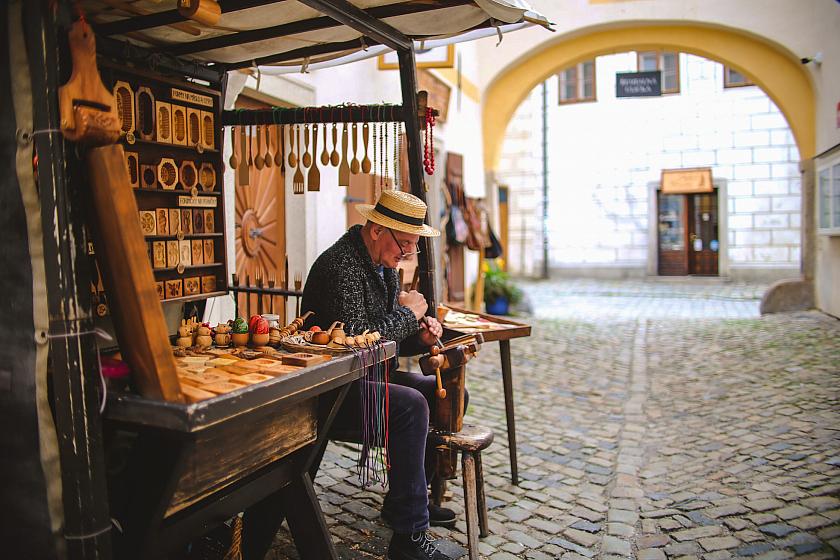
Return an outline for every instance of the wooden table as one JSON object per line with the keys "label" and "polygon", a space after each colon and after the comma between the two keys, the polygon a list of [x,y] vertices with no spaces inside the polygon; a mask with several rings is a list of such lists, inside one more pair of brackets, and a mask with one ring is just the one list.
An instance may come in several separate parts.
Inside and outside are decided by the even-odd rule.
{"label": "wooden table", "polygon": [[[327,433],[352,381],[363,375],[360,362],[352,353],[299,371],[204,401],[187,405],[151,400],[128,394],[109,395],[106,417],[106,437],[128,432],[135,442],[124,455],[128,466],[108,481],[112,516],[122,524],[115,548],[115,558],[158,558],[181,549],[190,541],[244,510],[243,553],[246,559],[263,558],[285,517],[301,558],[315,560],[338,558],[312,485],[312,475],[327,443]],[[394,343],[385,346],[388,356],[394,355]]]}
{"label": "wooden table", "polygon": [[514,404],[510,347],[510,339],[528,337],[531,333],[531,325],[513,321],[507,318],[477,312],[446,304],[448,308],[458,312],[476,315],[494,323],[507,326],[503,328],[452,328],[443,323],[447,329],[461,334],[467,334],[482,333],[485,342],[498,341],[500,350],[508,438],[512,483],[517,486],[519,482],[516,443]]}

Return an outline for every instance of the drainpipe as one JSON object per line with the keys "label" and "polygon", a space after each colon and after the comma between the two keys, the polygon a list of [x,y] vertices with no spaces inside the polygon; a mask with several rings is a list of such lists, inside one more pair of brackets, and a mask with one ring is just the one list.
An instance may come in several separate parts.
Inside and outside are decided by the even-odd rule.
{"label": "drainpipe", "polygon": [[542,278],[549,279],[549,250],[548,227],[548,129],[547,102],[547,82],[542,82],[542,105],[541,109],[542,125],[542,210],[542,233],[543,249]]}

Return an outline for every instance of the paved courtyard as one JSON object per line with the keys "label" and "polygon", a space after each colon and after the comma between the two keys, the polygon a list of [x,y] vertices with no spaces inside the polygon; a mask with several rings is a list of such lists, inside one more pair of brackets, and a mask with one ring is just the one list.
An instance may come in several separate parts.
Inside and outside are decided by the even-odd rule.
{"label": "paved courtyard", "polygon": [[[708,282],[603,282],[567,280],[528,283],[533,337],[512,341],[520,485],[511,485],[498,345],[486,344],[467,370],[472,398],[466,421],[493,427],[497,440],[483,455],[491,534],[481,542],[480,555],[491,560],[621,558],[648,560],[679,558],[811,559],[840,558],[840,321],[815,312],[758,317],[758,300],[765,287]],[[361,490],[351,471],[357,452],[352,445],[330,443],[315,484],[341,559],[383,558],[391,533],[377,517],[383,491],[377,487]],[[278,535],[270,558],[297,558],[285,527]],[[464,515],[454,530],[433,529],[433,533],[466,546]],[[460,481],[452,481],[448,506],[463,513]]]}

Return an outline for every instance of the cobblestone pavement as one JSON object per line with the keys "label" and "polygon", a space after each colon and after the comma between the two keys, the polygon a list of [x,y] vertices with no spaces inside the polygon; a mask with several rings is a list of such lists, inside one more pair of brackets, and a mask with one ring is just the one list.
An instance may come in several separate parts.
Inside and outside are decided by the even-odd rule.
{"label": "cobblestone pavement", "polygon": [[[539,316],[533,319],[533,337],[512,341],[520,486],[511,485],[498,345],[486,344],[467,370],[472,403],[466,421],[493,427],[497,439],[483,454],[491,533],[480,544],[480,556],[494,560],[621,558],[656,560],[668,558],[820,559],[840,556],[840,321],[815,312],[757,317],[756,292],[747,287],[639,283],[642,294],[633,298],[633,284],[564,282],[527,287]],[[315,484],[341,559],[382,558],[391,534],[377,517],[383,491],[377,487],[363,491],[350,472],[357,452],[351,445],[331,443]],[[572,310],[575,297],[627,299],[634,312],[583,313]],[[434,534],[467,546],[460,481],[451,482],[449,506],[459,512],[459,524],[452,530],[433,529]],[[270,558],[297,558],[285,527],[278,535]],[[664,300],[673,301],[682,312],[669,318]],[[752,312],[729,304],[754,305]]]}

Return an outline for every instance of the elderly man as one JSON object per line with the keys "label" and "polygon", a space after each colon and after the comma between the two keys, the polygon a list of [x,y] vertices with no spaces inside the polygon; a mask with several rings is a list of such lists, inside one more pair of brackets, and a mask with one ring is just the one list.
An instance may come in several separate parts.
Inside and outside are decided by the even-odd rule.
{"label": "elderly man", "polygon": [[[427,207],[419,198],[405,192],[385,190],[375,205],[357,205],[356,209],[368,222],[363,226],[353,226],[332,246],[319,256],[310,270],[304,291],[302,309],[316,312],[310,323],[325,328],[335,321],[342,321],[347,334],[358,334],[367,329],[380,332],[384,338],[397,341],[399,355],[413,355],[432,345],[442,334],[442,327],[435,318],[425,316],[428,306],[425,297],[417,291],[405,292],[400,289],[396,267],[401,260],[418,252],[416,244],[420,238],[438,236],[439,232],[424,223]],[[389,490],[383,502],[382,519],[395,530],[387,552],[389,560],[446,559],[426,532],[429,525],[454,526],[455,518],[453,511],[429,504],[425,463],[430,409],[435,403],[435,378],[413,373],[395,372],[390,376],[388,406],[389,420]],[[344,429],[358,429],[361,425],[362,406],[359,391],[351,389],[334,424]]]}

